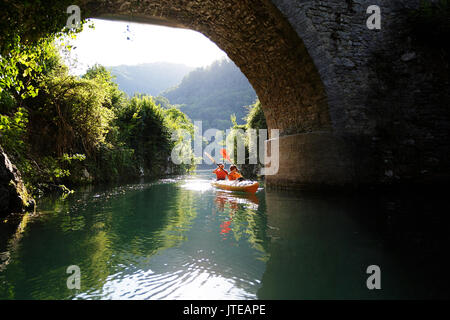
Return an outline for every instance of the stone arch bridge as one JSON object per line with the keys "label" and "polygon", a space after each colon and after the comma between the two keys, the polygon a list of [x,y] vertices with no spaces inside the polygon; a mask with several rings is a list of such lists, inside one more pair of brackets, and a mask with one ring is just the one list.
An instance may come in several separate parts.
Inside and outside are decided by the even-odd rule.
{"label": "stone arch bridge", "polygon": [[[429,58],[434,54],[415,43],[408,24],[408,11],[419,6],[419,0],[398,1],[382,0],[325,0],[152,0],[142,1],[110,0],[106,1],[84,0],[78,1],[83,17],[130,21],[193,29],[202,33],[223,49],[247,77],[260,98],[269,128],[279,129],[280,163],[278,174],[267,177],[267,186],[295,188],[375,184],[399,182],[434,182],[448,178],[449,150],[448,145],[449,113],[448,72],[442,72],[442,61]],[[381,30],[368,30],[366,23],[369,16],[366,11],[370,5],[378,5],[381,10]]]}

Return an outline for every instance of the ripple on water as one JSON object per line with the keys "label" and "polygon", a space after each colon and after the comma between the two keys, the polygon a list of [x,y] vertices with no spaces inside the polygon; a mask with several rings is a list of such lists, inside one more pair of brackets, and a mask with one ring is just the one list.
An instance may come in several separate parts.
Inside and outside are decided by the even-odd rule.
{"label": "ripple on water", "polygon": [[[247,235],[243,232],[240,241],[231,237],[223,239],[219,227],[223,219],[230,219],[229,214],[217,209],[215,201],[219,196],[230,206],[236,206],[243,215],[243,208],[253,208],[254,200],[236,198],[228,194],[219,195],[211,187],[209,179],[186,177],[182,179],[168,179],[148,184],[130,185],[104,190],[94,190],[76,193],[65,200],[52,200],[40,205],[41,210],[35,224],[30,224],[9,268],[0,278],[18,298],[34,299],[255,299],[264,269],[264,263],[254,258],[255,252],[247,242]],[[66,288],[66,267],[72,263],[81,267],[82,291],[74,292]],[[236,215],[236,226],[240,218]]]}
{"label": "ripple on water", "polygon": [[102,288],[77,295],[74,299],[93,299],[97,298],[108,299],[193,299],[256,299],[256,293],[259,283],[254,274],[244,274],[240,277],[236,277],[231,274],[238,270],[218,270],[217,265],[212,259],[189,256],[184,255],[180,250],[173,248],[165,251],[163,255],[157,255],[153,257],[146,270],[142,266],[135,268],[126,267],[123,271],[110,275],[107,279]]}

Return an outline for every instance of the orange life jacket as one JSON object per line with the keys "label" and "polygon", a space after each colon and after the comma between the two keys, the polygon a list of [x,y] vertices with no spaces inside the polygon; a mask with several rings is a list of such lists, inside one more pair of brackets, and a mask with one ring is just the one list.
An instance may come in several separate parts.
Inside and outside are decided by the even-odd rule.
{"label": "orange life jacket", "polygon": [[214,170],[213,173],[215,173],[217,177],[217,179],[222,180],[226,179],[226,178],[228,174],[228,172],[224,169],[222,169],[218,168]]}
{"label": "orange life jacket", "polygon": [[236,171],[233,171],[229,173],[228,178],[230,180],[236,180],[242,177],[243,176]]}

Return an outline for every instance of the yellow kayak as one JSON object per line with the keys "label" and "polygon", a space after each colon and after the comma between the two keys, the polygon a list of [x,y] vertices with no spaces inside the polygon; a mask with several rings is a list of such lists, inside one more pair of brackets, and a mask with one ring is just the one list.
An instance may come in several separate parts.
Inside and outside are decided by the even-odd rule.
{"label": "yellow kayak", "polygon": [[210,183],[214,186],[214,187],[230,191],[239,191],[243,192],[256,193],[257,190],[260,184],[256,181],[251,181],[247,180],[241,181],[240,182],[236,180],[232,181],[228,180],[217,180]]}

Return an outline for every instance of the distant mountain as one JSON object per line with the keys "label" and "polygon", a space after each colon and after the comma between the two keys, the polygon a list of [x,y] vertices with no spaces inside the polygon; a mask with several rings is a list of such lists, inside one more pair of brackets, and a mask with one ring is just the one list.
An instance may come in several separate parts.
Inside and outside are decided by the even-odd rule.
{"label": "distant mountain", "polygon": [[227,59],[225,60],[217,61],[205,68],[198,68],[186,75],[178,86],[165,91],[161,95],[169,99],[170,103],[174,105],[179,105],[181,111],[185,113],[193,120],[203,120],[203,129],[214,128],[223,130],[231,127],[230,115],[235,113],[238,124],[244,124],[243,118],[248,111],[243,107],[254,103],[257,97],[255,92],[246,78],[235,64],[231,61]]}
{"label": "distant mountain", "polygon": [[109,69],[116,78],[114,81],[118,84],[120,89],[131,96],[135,93],[145,93],[153,96],[157,96],[163,91],[180,83],[184,76],[194,69],[194,68],[181,64],[168,63],[164,62],[159,62],[157,63],[152,63],[136,65],[123,65],[111,67]]}

